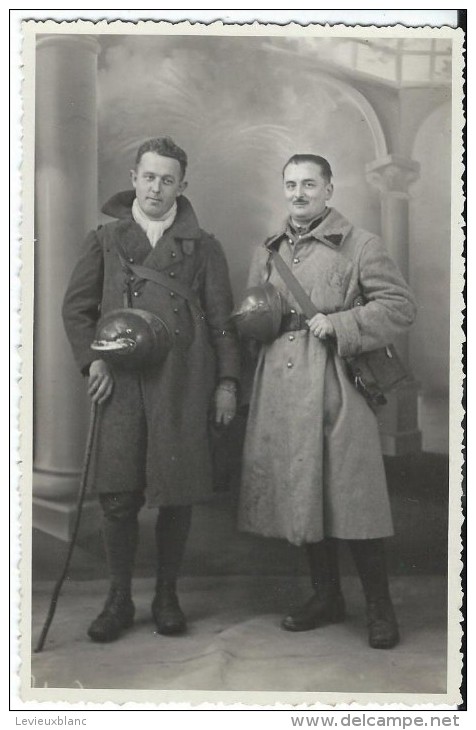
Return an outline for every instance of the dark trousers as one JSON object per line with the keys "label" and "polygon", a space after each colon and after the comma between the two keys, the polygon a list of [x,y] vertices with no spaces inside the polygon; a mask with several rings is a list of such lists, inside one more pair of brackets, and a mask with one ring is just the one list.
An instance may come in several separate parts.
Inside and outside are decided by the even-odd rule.
{"label": "dark trousers", "polygon": [[[138,514],[145,501],[142,494],[134,492],[100,494],[99,498],[103,513],[103,530],[107,561],[112,586],[130,592],[138,540]],[[156,576],[157,586],[167,583],[175,583],[179,573],[191,524],[192,506],[168,506],[159,509],[155,530],[156,544]]]}

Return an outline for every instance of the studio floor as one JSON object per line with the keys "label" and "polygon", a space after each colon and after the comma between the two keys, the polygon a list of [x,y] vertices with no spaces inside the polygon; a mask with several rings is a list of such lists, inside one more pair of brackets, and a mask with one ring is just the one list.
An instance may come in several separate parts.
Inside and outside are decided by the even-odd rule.
{"label": "studio floor", "polygon": [[[297,634],[281,630],[280,621],[287,608],[309,596],[309,581],[304,550],[285,542],[239,533],[236,527],[236,484],[210,502],[195,508],[179,589],[182,606],[188,618],[188,632],[179,638],[156,635],[150,612],[154,581],[154,529],[156,510],[141,511],[141,535],[134,580],[135,624],[118,642],[106,645],[92,643],[86,635],[87,627],[102,606],[107,590],[107,570],[100,531],[81,533],[43,653],[31,654],[31,680],[25,679],[24,688],[48,691],[57,687],[82,699],[82,689],[110,692],[118,703],[117,689],[140,694],[142,690],[274,693],[340,693],[348,699],[362,693],[422,695],[445,695],[447,684],[448,459],[443,453],[423,453],[414,458],[386,459],[386,466],[396,534],[387,542],[391,589],[401,629],[401,642],[393,651],[375,650],[368,647],[363,596],[345,543],[339,545],[343,587],[349,616],[344,623]],[[46,614],[54,582],[60,573],[66,550],[65,543],[34,529],[32,544],[32,646],[37,642]]]}
{"label": "studio floor", "polygon": [[[446,582],[441,576],[396,577],[392,584],[393,597],[401,626],[402,642],[394,650],[373,650],[367,644],[363,601],[357,578],[346,576],[343,582],[349,617],[344,623],[320,628],[310,632],[290,633],[280,629],[280,618],[289,605],[305,596],[308,589],[305,577],[293,582],[279,577],[218,576],[183,578],[180,588],[181,601],[189,622],[188,633],[179,637],[163,637],[155,633],[150,611],[153,583],[150,579],[135,580],[136,622],[117,642],[108,645],[94,644],[86,635],[87,625],[101,606],[107,587],[105,581],[67,582],[43,652],[32,656],[32,687],[39,688],[161,690],[199,690],[261,692],[418,693],[446,693]],[[47,610],[52,584],[44,582],[33,587],[33,641],[37,641]]]}

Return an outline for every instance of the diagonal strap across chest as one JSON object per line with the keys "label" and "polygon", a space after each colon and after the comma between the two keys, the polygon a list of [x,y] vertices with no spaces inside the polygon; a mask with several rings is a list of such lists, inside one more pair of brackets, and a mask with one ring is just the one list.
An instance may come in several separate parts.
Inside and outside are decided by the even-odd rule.
{"label": "diagonal strap across chest", "polygon": [[307,318],[311,319],[318,311],[316,307],[298,280],[287,265],[281,256],[277,251],[271,251],[270,257],[282,279],[299,304]]}
{"label": "diagonal strap across chest", "polygon": [[201,316],[203,315],[202,309],[198,298],[194,292],[182,282],[175,280],[172,282],[168,276],[161,272],[155,269],[141,265],[134,264],[127,261],[116,246],[116,251],[122,267],[124,271],[131,272],[140,279],[148,281],[152,281],[162,287],[177,294],[187,301],[190,305],[196,309]]}
{"label": "diagonal strap across chest", "polygon": [[151,281],[177,294],[188,301],[193,306],[194,306],[201,311],[200,305],[197,297],[194,292],[181,282],[175,280],[172,284],[170,278],[159,271],[144,266],[132,264],[127,264],[129,268],[138,278]]}

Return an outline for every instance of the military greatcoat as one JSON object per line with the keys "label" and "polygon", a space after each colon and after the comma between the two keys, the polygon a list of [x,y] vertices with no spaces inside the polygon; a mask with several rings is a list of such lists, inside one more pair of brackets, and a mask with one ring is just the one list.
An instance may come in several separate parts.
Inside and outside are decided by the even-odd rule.
{"label": "military greatcoat", "polygon": [[[92,467],[94,485],[100,492],[124,492],[144,489],[149,506],[190,504],[201,500],[212,492],[212,479],[208,432],[213,393],[219,378],[239,378],[239,356],[236,338],[228,323],[233,304],[226,260],[220,242],[200,228],[191,203],[180,195],[176,219],[153,249],[144,231],[130,216],[134,191],[117,194],[104,208],[104,212],[118,219],[99,228],[88,235],[83,252],[73,272],[64,298],[63,313],[65,327],[79,367],[85,374],[96,356],[90,348],[100,314],[124,306],[124,295],[129,287],[131,305],[159,315],[167,324],[173,335],[173,347],[162,365],[140,372],[113,371],[114,390],[108,401],[100,407],[100,420]],[[158,270],[170,278],[170,290],[152,281],[140,280],[125,272],[117,251],[126,261]],[[184,284],[196,295],[204,316],[199,318],[186,301],[173,291],[174,280]]]}
{"label": "military greatcoat", "polygon": [[[256,249],[250,272],[249,287],[270,282],[281,292],[287,311],[301,310],[269,259],[269,251],[276,247],[319,311],[328,315],[335,329],[335,340],[319,340],[307,329],[283,333],[273,342],[261,348],[255,373],[245,445],[239,522],[241,529],[269,536],[286,538],[294,544],[319,541],[324,537],[359,539],[385,537],[393,532],[376,416],[350,381],[343,358],[390,344],[412,323],[415,315],[414,299],[401,274],[377,237],[353,226],[334,208],[313,230],[294,241],[285,228]],[[356,307],[356,301],[361,294],[368,303]]]}

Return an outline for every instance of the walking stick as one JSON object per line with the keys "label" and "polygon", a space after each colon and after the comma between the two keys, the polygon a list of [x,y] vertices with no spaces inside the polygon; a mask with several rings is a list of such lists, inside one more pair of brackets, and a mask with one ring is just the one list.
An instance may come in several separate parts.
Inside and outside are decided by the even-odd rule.
{"label": "walking stick", "polygon": [[56,584],[52,595],[48,612],[38,643],[34,651],[38,653],[42,651],[46,638],[54,616],[60,592],[68,571],[78,532],[82,510],[86,492],[87,480],[89,469],[97,422],[98,410],[98,405],[92,402],[88,434],[80,487],[78,495],[76,514],[73,531],[69,543],[68,550],[63,570]]}

